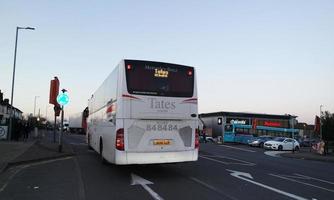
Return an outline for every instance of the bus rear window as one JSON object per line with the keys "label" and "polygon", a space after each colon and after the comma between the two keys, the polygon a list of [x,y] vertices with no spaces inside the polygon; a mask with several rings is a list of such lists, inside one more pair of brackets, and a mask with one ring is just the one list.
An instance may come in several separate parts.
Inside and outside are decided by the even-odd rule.
{"label": "bus rear window", "polygon": [[126,79],[128,92],[131,94],[135,94],[157,96],[180,97],[192,97],[194,88],[194,68],[180,65],[164,63],[157,62],[143,61],[129,60],[125,60]]}

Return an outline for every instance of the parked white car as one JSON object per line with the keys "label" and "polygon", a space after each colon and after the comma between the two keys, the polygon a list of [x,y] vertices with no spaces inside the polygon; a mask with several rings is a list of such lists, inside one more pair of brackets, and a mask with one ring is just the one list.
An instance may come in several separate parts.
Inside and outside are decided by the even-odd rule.
{"label": "parked white car", "polygon": [[272,140],[268,141],[264,143],[264,147],[265,149],[280,150],[278,151],[287,150],[293,150],[293,149],[298,151],[300,147],[300,146],[299,142],[294,139],[290,138],[283,138],[279,137]]}

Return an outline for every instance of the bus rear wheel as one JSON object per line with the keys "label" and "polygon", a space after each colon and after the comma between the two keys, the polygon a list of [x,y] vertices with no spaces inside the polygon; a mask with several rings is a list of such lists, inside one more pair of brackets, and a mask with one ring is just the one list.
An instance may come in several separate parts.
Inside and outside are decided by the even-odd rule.
{"label": "bus rear wheel", "polygon": [[88,144],[88,149],[91,150],[93,150],[93,148],[92,148],[90,143],[91,141],[91,137],[89,134],[87,138],[87,144],[88,142],[87,146]]}
{"label": "bus rear wheel", "polygon": [[100,152],[99,150],[100,155],[100,159],[102,164],[106,164],[106,161],[103,156],[103,143],[102,139],[100,139],[100,143],[99,148]]}

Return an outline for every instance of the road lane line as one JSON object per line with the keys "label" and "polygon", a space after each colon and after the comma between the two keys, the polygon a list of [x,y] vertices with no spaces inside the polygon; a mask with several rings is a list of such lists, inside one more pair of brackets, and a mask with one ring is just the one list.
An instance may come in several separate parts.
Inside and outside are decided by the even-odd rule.
{"label": "road lane line", "polygon": [[219,193],[219,194],[224,196],[232,200],[239,200],[236,198],[226,194],[213,186],[210,185],[194,177],[190,177],[190,179],[199,184],[215,192]]}
{"label": "road lane line", "polygon": [[[294,194],[283,191],[269,186],[249,179],[253,177],[248,173],[242,172],[226,169],[228,171],[232,173],[230,175],[237,178],[254,184],[267,189],[275,192],[289,197],[298,200],[307,200],[306,198],[298,196]],[[246,177],[248,178],[245,178]]]}
{"label": "road lane line", "polygon": [[[218,158],[223,158],[232,160],[237,161],[242,163],[246,163],[242,165],[256,166],[255,165],[257,164],[246,161],[230,157],[226,156],[209,155],[203,155],[203,157],[208,157],[213,158],[217,157]],[[241,163],[236,163],[228,162],[231,164],[239,164]]]}
{"label": "road lane line", "polygon": [[216,162],[224,164],[228,164],[229,163],[217,160],[210,158],[202,156],[198,156],[204,159],[210,160]]}
{"label": "road lane line", "polygon": [[245,149],[241,148],[235,147],[224,145],[220,145],[220,146],[228,148],[235,149],[248,152],[254,153],[257,151]]}
{"label": "road lane line", "polygon": [[79,200],[85,200],[86,198],[85,193],[85,189],[82,177],[82,173],[77,159],[76,158],[72,159],[74,160],[75,166],[77,172],[78,182],[78,192]]}
{"label": "road lane line", "polygon": [[[230,164],[238,165],[253,166],[257,165],[256,164],[241,160],[233,158],[225,157],[221,156],[220,158],[225,158],[237,161],[239,162],[226,162],[218,160],[205,156],[200,155],[199,157],[205,159],[213,161],[219,163],[227,165],[232,165]],[[219,156],[214,156],[217,157],[219,158]]]}
{"label": "road lane line", "polygon": [[[7,177],[3,178],[0,178],[0,185],[0,192],[4,191],[8,184],[13,178],[14,176],[20,172],[23,168],[24,167],[20,166],[15,168],[14,168],[8,171],[7,174],[8,172],[8,177],[6,178]],[[5,179],[3,180],[1,180],[1,179]]]}
{"label": "road lane line", "polygon": [[334,190],[333,190],[326,188],[315,185],[308,183],[307,183],[300,181],[290,178],[283,176],[273,174],[269,174],[269,175],[279,178],[287,180],[298,183],[313,187],[324,190],[326,190],[326,191],[334,193]]}
{"label": "road lane line", "polygon": [[329,181],[323,180],[318,178],[314,178],[309,176],[306,176],[301,174],[295,173],[295,175],[296,175],[310,179],[316,180],[322,182],[334,185],[334,183]]}
{"label": "road lane line", "polygon": [[[14,167],[8,172],[9,174],[8,178],[7,178],[3,181],[2,182],[0,178],[0,192],[3,192],[7,186],[10,181],[20,172],[24,169],[29,168],[29,167],[39,165],[46,164],[58,161],[70,159],[73,157],[69,156],[69,157],[59,158],[51,160],[43,161],[38,162],[30,164],[25,164]],[[2,187],[1,185],[2,183]]]}

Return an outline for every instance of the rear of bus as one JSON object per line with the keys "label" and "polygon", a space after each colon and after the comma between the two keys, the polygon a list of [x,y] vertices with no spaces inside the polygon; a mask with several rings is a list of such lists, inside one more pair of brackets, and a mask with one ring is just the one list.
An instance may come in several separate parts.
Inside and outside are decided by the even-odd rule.
{"label": "rear of bus", "polygon": [[195,71],[193,67],[166,63],[146,61],[130,60],[124,60],[120,66],[120,76],[123,76],[119,83],[122,87],[118,101],[118,112],[117,116],[118,126],[116,137],[116,143],[115,164],[140,164],[163,163],[194,161],[198,160],[198,137],[197,133],[198,123],[197,92]]}

